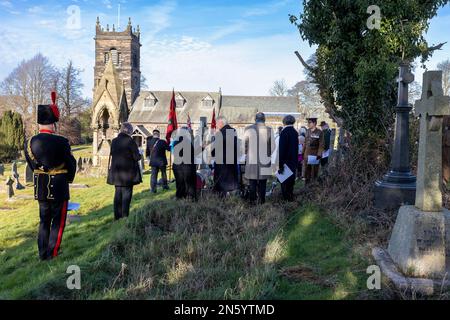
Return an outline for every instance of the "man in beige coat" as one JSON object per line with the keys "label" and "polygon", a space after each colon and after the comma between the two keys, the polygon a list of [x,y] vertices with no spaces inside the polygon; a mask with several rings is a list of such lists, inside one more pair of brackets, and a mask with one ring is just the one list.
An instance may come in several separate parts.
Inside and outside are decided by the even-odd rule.
{"label": "man in beige coat", "polygon": [[255,120],[255,124],[246,128],[244,137],[245,145],[246,164],[245,169],[245,178],[249,180],[250,187],[249,194],[250,203],[255,204],[257,199],[260,204],[265,203],[266,187],[268,178],[272,177],[271,156],[276,146],[273,131],[271,128],[265,125],[265,117],[264,113],[257,113]]}

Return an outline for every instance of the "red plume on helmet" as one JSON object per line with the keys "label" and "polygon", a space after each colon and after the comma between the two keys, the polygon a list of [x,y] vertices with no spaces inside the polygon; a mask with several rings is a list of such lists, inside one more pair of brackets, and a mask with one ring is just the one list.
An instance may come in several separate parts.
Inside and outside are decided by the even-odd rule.
{"label": "red plume on helmet", "polygon": [[60,116],[59,110],[57,104],[56,105],[57,93],[54,91],[51,92],[51,96],[52,104],[50,106],[55,117],[59,120]]}

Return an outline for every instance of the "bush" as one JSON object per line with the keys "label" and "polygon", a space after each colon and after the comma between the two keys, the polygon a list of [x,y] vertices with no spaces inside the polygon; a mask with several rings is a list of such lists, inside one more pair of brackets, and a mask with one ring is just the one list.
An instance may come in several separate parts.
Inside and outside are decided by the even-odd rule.
{"label": "bush", "polygon": [[24,135],[24,128],[22,118],[20,114],[10,111],[6,111],[0,119],[0,162],[10,161],[15,159],[18,155],[21,149],[23,151],[25,138]]}

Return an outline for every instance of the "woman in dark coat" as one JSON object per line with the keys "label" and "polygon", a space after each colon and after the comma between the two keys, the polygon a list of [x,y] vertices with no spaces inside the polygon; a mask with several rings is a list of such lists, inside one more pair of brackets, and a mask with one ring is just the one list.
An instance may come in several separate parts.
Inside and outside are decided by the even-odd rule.
{"label": "woman in dark coat", "polygon": [[121,131],[117,138],[113,139],[111,147],[107,183],[115,186],[114,211],[115,221],[129,216],[130,205],[133,192],[133,186],[142,183],[142,178],[139,163],[141,156],[137,145],[131,136],[133,129],[132,125],[128,123],[122,123]]}
{"label": "woman in dark coat", "polygon": [[194,201],[198,201],[196,187],[197,182],[196,167],[194,159],[194,138],[191,131],[187,127],[183,127],[178,130],[176,139],[174,142],[173,152],[174,156],[173,170],[176,181],[176,199],[184,199],[188,198]]}
{"label": "woman in dark coat", "polygon": [[296,171],[298,166],[298,132],[294,129],[295,119],[293,116],[289,115],[283,119],[284,128],[280,134],[279,147],[279,172],[281,175],[284,171],[285,165],[294,173],[290,177],[281,184],[282,193],[283,197],[286,201],[294,201],[294,188],[296,175]]}
{"label": "woman in dark coat", "polygon": [[[238,149],[237,144],[237,135],[236,130],[229,125],[224,117],[219,117],[217,120],[217,125],[219,130],[216,135],[215,140],[216,147],[220,149],[214,149],[215,164],[214,167],[214,191],[218,193],[222,196],[224,196],[229,192],[235,191],[239,189],[238,178],[238,157],[237,153]],[[228,157],[226,153],[230,153]],[[227,140],[227,133],[229,137]],[[221,141],[221,143],[217,142]]]}

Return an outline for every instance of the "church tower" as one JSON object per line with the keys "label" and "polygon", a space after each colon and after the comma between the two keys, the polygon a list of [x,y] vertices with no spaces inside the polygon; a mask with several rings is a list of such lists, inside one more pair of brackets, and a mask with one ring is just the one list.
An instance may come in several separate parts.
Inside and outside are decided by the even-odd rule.
{"label": "church tower", "polygon": [[127,99],[128,108],[131,109],[132,105],[139,95],[140,91],[141,72],[140,69],[140,50],[141,46],[140,39],[140,28],[133,29],[130,18],[126,29],[122,31],[116,30],[113,24],[111,31],[109,25],[106,26],[106,29],[101,26],[99,18],[97,17],[95,43],[95,53],[94,84],[94,93],[95,93],[108,63],[111,58],[119,77],[123,82]]}

